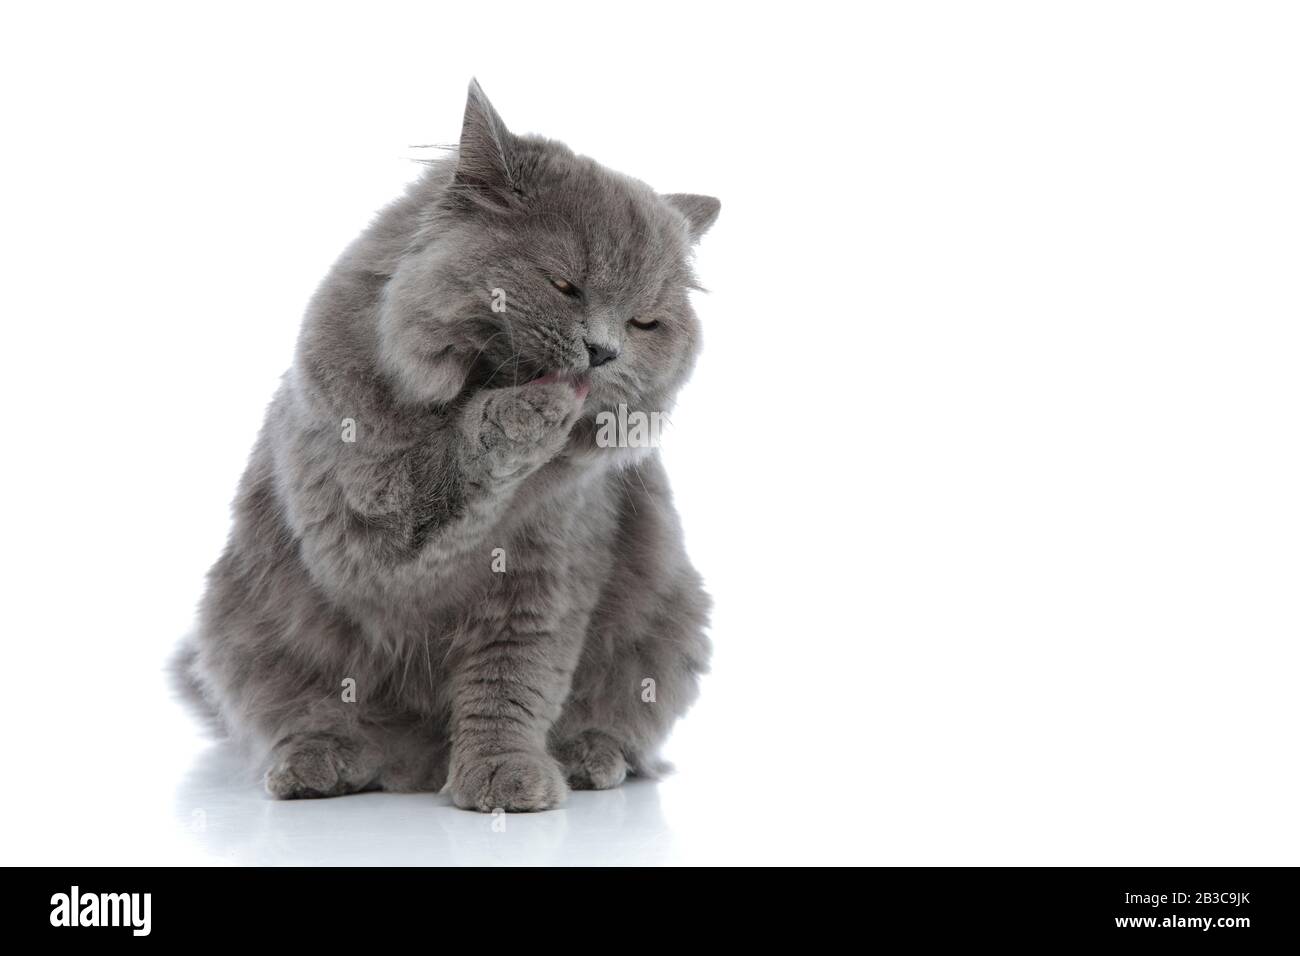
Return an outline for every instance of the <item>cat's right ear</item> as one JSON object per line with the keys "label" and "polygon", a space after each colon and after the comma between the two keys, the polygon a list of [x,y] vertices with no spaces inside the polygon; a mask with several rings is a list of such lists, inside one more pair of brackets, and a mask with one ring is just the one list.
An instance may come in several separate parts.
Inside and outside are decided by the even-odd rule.
{"label": "cat's right ear", "polygon": [[517,148],[517,141],[507,128],[475,79],[470,81],[454,180],[457,195],[476,204],[503,211],[514,208],[523,194],[518,181],[514,153]]}

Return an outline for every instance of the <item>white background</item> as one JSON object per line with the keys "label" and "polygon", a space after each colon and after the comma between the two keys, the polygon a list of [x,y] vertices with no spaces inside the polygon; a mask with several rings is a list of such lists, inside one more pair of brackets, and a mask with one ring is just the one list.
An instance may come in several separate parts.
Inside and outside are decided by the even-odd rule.
{"label": "white background", "polygon": [[[67,4],[5,8],[0,36],[4,466],[2,860],[13,863],[490,862],[988,864],[1298,864],[1296,729],[1300,559],[1300,280],[1300,32],[1294,7],[1262,3],[720,4],[367,4]],[[668,782],[575,796],[566,810],[510,819],[505,833],[429,794],[274,804],[170,701],[160,667],[184,631],[228,528],[228,503],[277,378],[288,365],[303,305],[335,256],[418,169],[412,144],[454,142],[469,77],[477,76],[511,127],[553,136],[662,190],[715,193],[724,212],[698,252],[707,349],[664,440],[691,551],[716,599],[714,674],[668,748],[680,771]]]}

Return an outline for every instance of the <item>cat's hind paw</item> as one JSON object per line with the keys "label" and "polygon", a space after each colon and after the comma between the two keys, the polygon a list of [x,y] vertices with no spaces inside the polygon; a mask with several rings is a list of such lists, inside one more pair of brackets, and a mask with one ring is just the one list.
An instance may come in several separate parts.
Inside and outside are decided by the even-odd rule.
{"label": "cat's hind paw", "polygon": [[628,772],[627,762],[620,746],[613,738],[599,731],[587,730],[560,744],[556,749],[557,756],[565,767],[569,786],[576,790],[599,790],[615,788],[622,784]]}
{"label": "cat's hind paw", "polygon": [[365,789],[368,782],[360,749],[353,744],[331,734],[295,734],[282,740],[273,750],[271,764],[265,775],[264,782],[267,793],[279,799],[317,798],[341,795]]}

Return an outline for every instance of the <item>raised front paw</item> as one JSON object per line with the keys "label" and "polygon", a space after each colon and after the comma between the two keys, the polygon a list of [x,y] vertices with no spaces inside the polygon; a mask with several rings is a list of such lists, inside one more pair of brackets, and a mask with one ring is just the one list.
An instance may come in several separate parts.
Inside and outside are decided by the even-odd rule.
{"label": "raised front paw", "polygon": [[563,447],[581,411],[584,393],[565,381],[549,381],[487,391],[466,409],[471,441],[471,458],[484,466],[493,477],[506,478],[534,469],[551,460]]}
{"label": "raised front paw", "polygon": [[454,803],[461,808],[489,812],[499,809],[512,812],[538,811],[554,808],[565,800],[568,790],[563,772],[557,762],[546,754],[516,752],[468,759],[453,771],[450,791]]}

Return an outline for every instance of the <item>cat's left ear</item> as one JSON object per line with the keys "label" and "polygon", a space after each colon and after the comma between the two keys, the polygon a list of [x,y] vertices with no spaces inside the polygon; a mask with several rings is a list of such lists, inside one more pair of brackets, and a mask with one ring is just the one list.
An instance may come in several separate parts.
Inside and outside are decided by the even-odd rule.
{"label": "cat's left ear", "polygon": [[720,211],[720,201],[713,197],[694,194],[666,194],[662,198],[684,215],[688,221],[692,242],[697,242],[716,220]]}
{"label": "cat's left ear", "polygon": [[469,88],[458,152],[455,182],[467,198],[496,207],[510,208],[523,193],[519,185],[514,153],[517,148],[516,137],[510,132],[476,80],[471,80]]}

